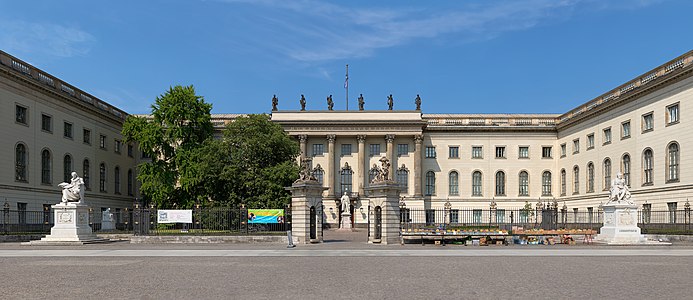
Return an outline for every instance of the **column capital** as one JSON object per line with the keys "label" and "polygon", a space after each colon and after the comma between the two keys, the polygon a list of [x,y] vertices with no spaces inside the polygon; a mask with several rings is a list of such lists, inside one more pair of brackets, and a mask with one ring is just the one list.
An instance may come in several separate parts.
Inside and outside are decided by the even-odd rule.
{"label": "column capital", "polygon": [[304,134],[302,135],[298,135],[298,138],[301,143],[305,143],[307,141],[308,137],[308,136]]}
{"label": "column capital", "polygon": [[365,143],[366,137],[366,135],[357,135],[357,139],[358,143]]}
{"label": "column capital", "polygon": [[392,143],[394,141],[395,137],[395,135],[393,134],[387,134],[386,136],[385,134],[385,139],[387,143]]}
{"label": "column capital", "polygon": [[423,141],[423,135],[414,135],[414,142],[417,144],[421,144]]}
{"label": "column capital", "polygon": [[328,135],[327,134],[327,138],[326,136],[328,142],[333,143],[334,143],[336,139],[336,135],[332,134]]}

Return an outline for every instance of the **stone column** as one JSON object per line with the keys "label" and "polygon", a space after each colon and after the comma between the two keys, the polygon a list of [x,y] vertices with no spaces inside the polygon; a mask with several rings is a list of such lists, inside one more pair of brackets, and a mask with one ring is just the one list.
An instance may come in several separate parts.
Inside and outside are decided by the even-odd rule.
{"label": "stone column", "polygon": [[395,178],[394,171],[396,167],[397,163],[394,158],[394,148],[393,144],[395,136],[394,134],[388,134],[385,136],[386,144],[386,156],[387,158],[390,162],[390,166],[389,170],[390,178],[391,180]]}
{"label": "stone column", "polygon": [[335,169],[334,165],[335,155],[335,145],[336,135],[327,135],[328,146],[328,150],[327,165],[325,169],[326,173],[324,179],[326,180],[326,184],[328,188],[328,193],[327,198],[335,198],[335,179],[338,173]]}
{"label": "stone column", "polygon": [[323,214],[322,199],[322,193],[325,188],[320,185],[316,180],[307,180],[305,181],[295,181],[290,188],[286,188],[292,192],[292,202],[291,206],[292,214],[292,236],[299,244],[318,243],[323,242],[322,225]]}
{"label": "stone column", "polygon": [[[388,180],[388,181],[374,183],[369,187],[365,189],[369,192],[370,220],[370,230],[369,243],[392,244],[400,244],[400,214],[399,201],[400,187],[396,182]],[[380,211],[380,222],[378,225],[378,208]]]}
{"label": "stone column", "polygon": [[367,186],[366,180],[369,178],[365,175],[369,167],[365,165],[365,160],[366,156],[365,151],[365,145],[366,135],[357,135],[358,149],[358,170],[357,168],[358,176],[357,174],[358,182],[358,192],[360,197],[362,197],[366,194],[364,192],[364,187]]}
{"label": "stone column", "polygon": [[414,162],[414,167],[413,169],[414,177],[415,197],[419,198],[423,197],[422,190],[422,157],[423,153],[422,149],[423,137],[422,135],[415,135],[414,138],[415,145]]}
{"label": "stone column", "polygon": [[306,146],[307,139],[307,135],[299,135],[298,137],[300,144],[300,157],[299,161],[301,161],[307,157],[308,156]]}

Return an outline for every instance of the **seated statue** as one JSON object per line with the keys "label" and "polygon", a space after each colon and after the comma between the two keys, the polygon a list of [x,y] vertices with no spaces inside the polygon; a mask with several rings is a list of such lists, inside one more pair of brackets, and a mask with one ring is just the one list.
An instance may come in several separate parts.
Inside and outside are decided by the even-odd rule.
{"label": "seated statue", "polygon": [[615,179],[612,180],[611,188],[610,189],[609,202],[617,202],[624,201],[630,204],[634,203],[630,200],[631,194],[621,172],[618,172]]}
{"label": "seated statue", "polygon": [[72,178],[70,183],[64,182],[57,185],[63,189],[62,194],[62,203],[73,202],[83,203],[84,197],[84,182],[82,178],[78,177],[76,172],[71,173]]}

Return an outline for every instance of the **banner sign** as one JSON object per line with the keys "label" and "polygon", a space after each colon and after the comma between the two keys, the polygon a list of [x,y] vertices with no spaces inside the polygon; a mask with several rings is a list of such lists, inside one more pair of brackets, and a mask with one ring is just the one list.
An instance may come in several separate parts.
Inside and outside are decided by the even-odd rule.
{"label": "banner sign", "polygon": [[158,223],[192,223],[192,210],[158,210]]}
{"label": "banner sign", "polygon": [[248,224],[257,223],[284,223],[284,209],[248,209]]}

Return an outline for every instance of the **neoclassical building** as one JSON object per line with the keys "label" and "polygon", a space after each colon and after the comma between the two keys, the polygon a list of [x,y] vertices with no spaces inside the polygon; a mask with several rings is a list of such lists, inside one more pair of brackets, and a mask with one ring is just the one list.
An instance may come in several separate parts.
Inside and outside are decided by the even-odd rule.
{"label": "neoclassical building", "polygon": [[[563,114],[428,114],[416,109],[379,111],[369,110],[344,111],[332,110],[273,110],[270,117],[300,142],[301,158],[310,157],[315,174],[327,189],[324,193],[325,221],[336,225],[338,216],[337,200],[346,192],[354,202],[354,223],[367,223],[368,196],[364,189],[369,185],[375,167],[384,156],[391,162],[390,174],[402,187],[402,200],[408,208],[436,209],[450,203],[452,209],[487,208],[493,200],[499,209],[519,208],[528,203],[556,201],[572,210],[594,211],[606,200],[611,181],[619,171],[625,177],[637,204],[655,210],[680,209],[693,193],[693,173],[684,167],[693,164],[687,146],[693,144],[693,133],[684,125],[693,118],[689,105],[693,105],[693,50],[637,77]],[[39,209],[44,205],[55,202],[55,185],[61,181],[68,169],[76,170],[91,182],[87,196],[103,207],[127,207],[137,195],[136,168],[139,158],[132,145],[123,145],[119,132],[126,113],[4,52],[0,52],[0,100],[4,109],[2,136],[6,143],[2,149],[5,159],[0,162],[6,171],[0,177],[0,191],[10,204]],[[238,114],[215,114],[211,117],[217,129],[234,120]]]}

